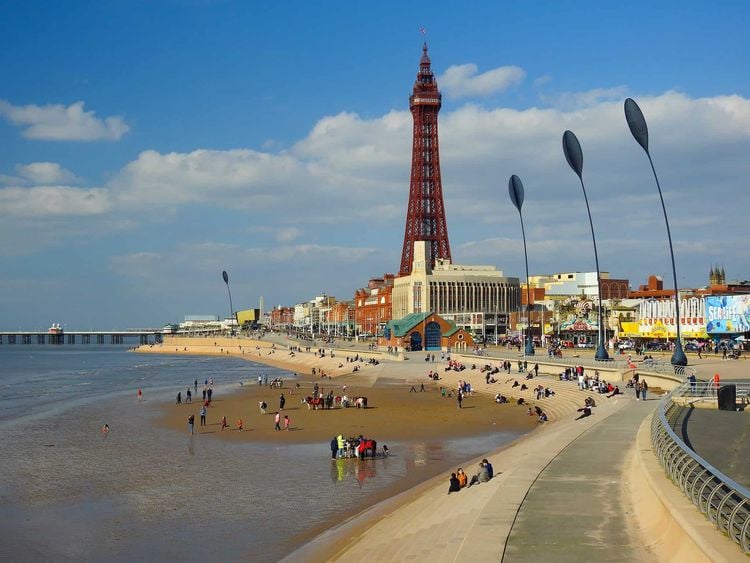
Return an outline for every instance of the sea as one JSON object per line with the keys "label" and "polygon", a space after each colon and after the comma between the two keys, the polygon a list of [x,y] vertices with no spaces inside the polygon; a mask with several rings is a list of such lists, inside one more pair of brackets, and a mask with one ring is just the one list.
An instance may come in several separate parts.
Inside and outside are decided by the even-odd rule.
{"label": "sea", "polygon": [[[519,434],[509,431],[473,438],[424,440],[388,443],[393,455],[387,459],[331,461],[329,444],[234,443],[162,428],[154,422],[162,404],[173,400],[176,392],[213,378],[216,393],[230,392],[243,382],[254,383],[258,376],[293,378],[290,372],[236,358],[136,354],[126,346],[1,344],[0,352],[0,561],[278,561],[319,534],[381,501],[514,440]],[[105,422],[110,428],[108,435],[99,432]],[[144,400],[139,402],[135,393],[141,388]]]}

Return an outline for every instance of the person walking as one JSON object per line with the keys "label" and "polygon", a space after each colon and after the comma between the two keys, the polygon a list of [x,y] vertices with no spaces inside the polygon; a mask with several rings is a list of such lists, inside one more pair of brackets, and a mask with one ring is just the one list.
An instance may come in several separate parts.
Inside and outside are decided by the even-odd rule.
{"label": "person walking", "polygon": [[202,406],[199,412],[200,416],[200,426],[206,426],[206,418],[207,410],[205,406]]}
{"label": "person walking", "polygon": [[186,403],[192,403],[192,394],[190,388],[188,387],[186,391]]}
{"label": "person walking", "polygon": [[463,396],[462,392],[459,390],[457,394],[457,398],[458,408],[460,409],[462,408],[462,404]]}
{"label": "person walking", "polygon": [[274,427],[276,431],[280,430],[280,413],[277,411],[275,414],[275,425]]}
{"label": "person walking", "polygon": [[196,378],[194,381],[194,391],[196,395],[197,393],[198,381]]}
{"label": "person walking", "polygon": [[226,416],[222,416],[221,423],[221,431],[228,427]]}
{"label": "person walking", "polygon": [[333,437],[330,443],[331,457],[332,460],[335,460],[337,456],[338,446],[338,444],[337,437]]}
{"label": "person walking", "polygon": [[285,405],[286,400],[284,394],[282,393],[279,398],[279,410],[283,410]]}
{"label": "person walking", "polygon": [[284,418],[284,429],[287,431],[289,431],[290,427],[290,419],[288,415],[285,415]]}
{"label": "person walking", "polygon": [[191,413],[188,417],[188,425],[190,434],[193,435],[194,433],[194,423],[195,415]]}
{"label": "person walking", "polygon": [[688,381],[690,384],[691,390],[691,394],[694,396],[696,393],[696,386],[697,388],[696,382],[696,378],[694,374],[690,374],[688,377]]}
{"label": "person walking", "polygon": [[641,392],[642,400],[647,400],[647,397],[648,385],[645,379],[642,379],[641,384]]}
{"label": "person walking", "polygon": [[139,388],[137,392],[138,402],[142,401],[143,395],[142,390]]}
{"label": "person walking", "polygon": [[181,392],[178,392],[177,398],[176,399],[176,403],[177,405],[181,405],[182,403],[182,397]]}

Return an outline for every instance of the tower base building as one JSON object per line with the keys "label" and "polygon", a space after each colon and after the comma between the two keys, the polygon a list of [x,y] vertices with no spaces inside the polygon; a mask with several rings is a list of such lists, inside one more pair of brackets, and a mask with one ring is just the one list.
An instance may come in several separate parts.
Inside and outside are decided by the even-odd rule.
{"label": "tower base building", "polygon": [[505,276],[493,266],[479,265],[456,265],[445,259],[438,259],[433,268],[430,263],[425,241],[416,241],[413,248],[411,273],[395,278],[392,295],[392,319],[400,319],[410,314],[432,312],[470,333],[476,341],[493,342],[508,332],[510,313],[517,311],[521,304],[519,279]]}

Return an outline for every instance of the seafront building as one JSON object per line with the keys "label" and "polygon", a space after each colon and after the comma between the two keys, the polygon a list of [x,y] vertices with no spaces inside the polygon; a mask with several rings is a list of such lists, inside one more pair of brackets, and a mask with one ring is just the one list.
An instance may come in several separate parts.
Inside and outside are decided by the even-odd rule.
{"label": "seafront building", "polygon": [[395,276],[391,274],[384,274],[383,278],[374,278],[369,281],[367,287],[356,289],[354,297],[355,322],[359,335],[374,336],[381,333],[382,329],[392,318],[392,293]]}
{"label": "seafront building", "polygon": [[410,314],[432,312],[475,335],[478,340],[491,341],[507,333],[510,313],[520,307],[520,288],[518,278],[507,277],[493,266],[454,265],[447,260],[438,259],[434,268],[430,266],[424,241],[418,241],[414,243],[413,261],[410,274],[395,278],[393,290],[393,319],[400,319]]}
{"label": "seafront building", "polygon": [[413,120],[412,161],[401,260],[398,276],[389,274],[354,293],[358,331],[368,334],[380,333],[381,329],[410,326],[410,334],[398,336],[406,339],[413,350],[426,341],[425,323],[412,324],[405,317],[416,314],[435,313],[432,346],[438,345],[437,326],[441,323],[454,324],[457,330],[463,330],[481,340],[494,340],[508,331],[509,314],[520,306],[518,279],[506,277],[493,266],[456,265],[452,262],[443,197],[440,163],[438,125],[441,97],[425,43],[409,103]]}

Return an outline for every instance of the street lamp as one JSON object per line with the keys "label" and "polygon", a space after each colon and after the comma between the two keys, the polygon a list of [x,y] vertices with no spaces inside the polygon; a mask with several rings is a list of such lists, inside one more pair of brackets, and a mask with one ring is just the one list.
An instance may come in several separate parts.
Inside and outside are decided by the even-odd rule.
{"label": "street lamp", "polygon": [[676,344],[671,360],[672,365],[686,366],[688,361],[682,347],[680,325],[680,315],[679,296],[675,263],[671,235],[665,204],[659,182],[648,147],[648,133],[647,124],[642,112],[636,102],[628,97],[624,103],[625,118],[632,134],[637,143],[643,148],[647,155],[656,183],[663,211],[666,227],[669,245],[674,284],[676,321]]}
{"label": "street lamp", "polygon": [[511,201],[518,211],[521,224],[524,252],[527,287],[527,321],[526,334],[525,355],[533,356],[535,353],[531,333],[531,320],[530,316],[531,308],[531,304],[529,274],[525,233],[522,215],[522,207],[524,199],[524,190],[523,185],[520,179],[517,175],[512,175],[509,180],[509,193]]}
{"label": "street lamp", "polygon": [[604,344],[603,337],[603,328],[601,278],[596,244],[593,225],[587,196],[582,178],[583,160],[583,156],[579,141],[572,131],[566,130],[563,135],[563,151],[566,159],[569,165],[579,178],[582,188],[591,229],[596,268],[598,293],[598,346],[595,355],[595,360],[610,360]]}
{"label": "street lamp", "polygon": [[[229,286],[229,277],[227,271],[222,271],[222,277],[227,287],[229,297],[230,311],[230,320],[234,319],[234,315],[232,303],[231,292]],[[233,323],[230,326],[230,334],[234,334]]]}

